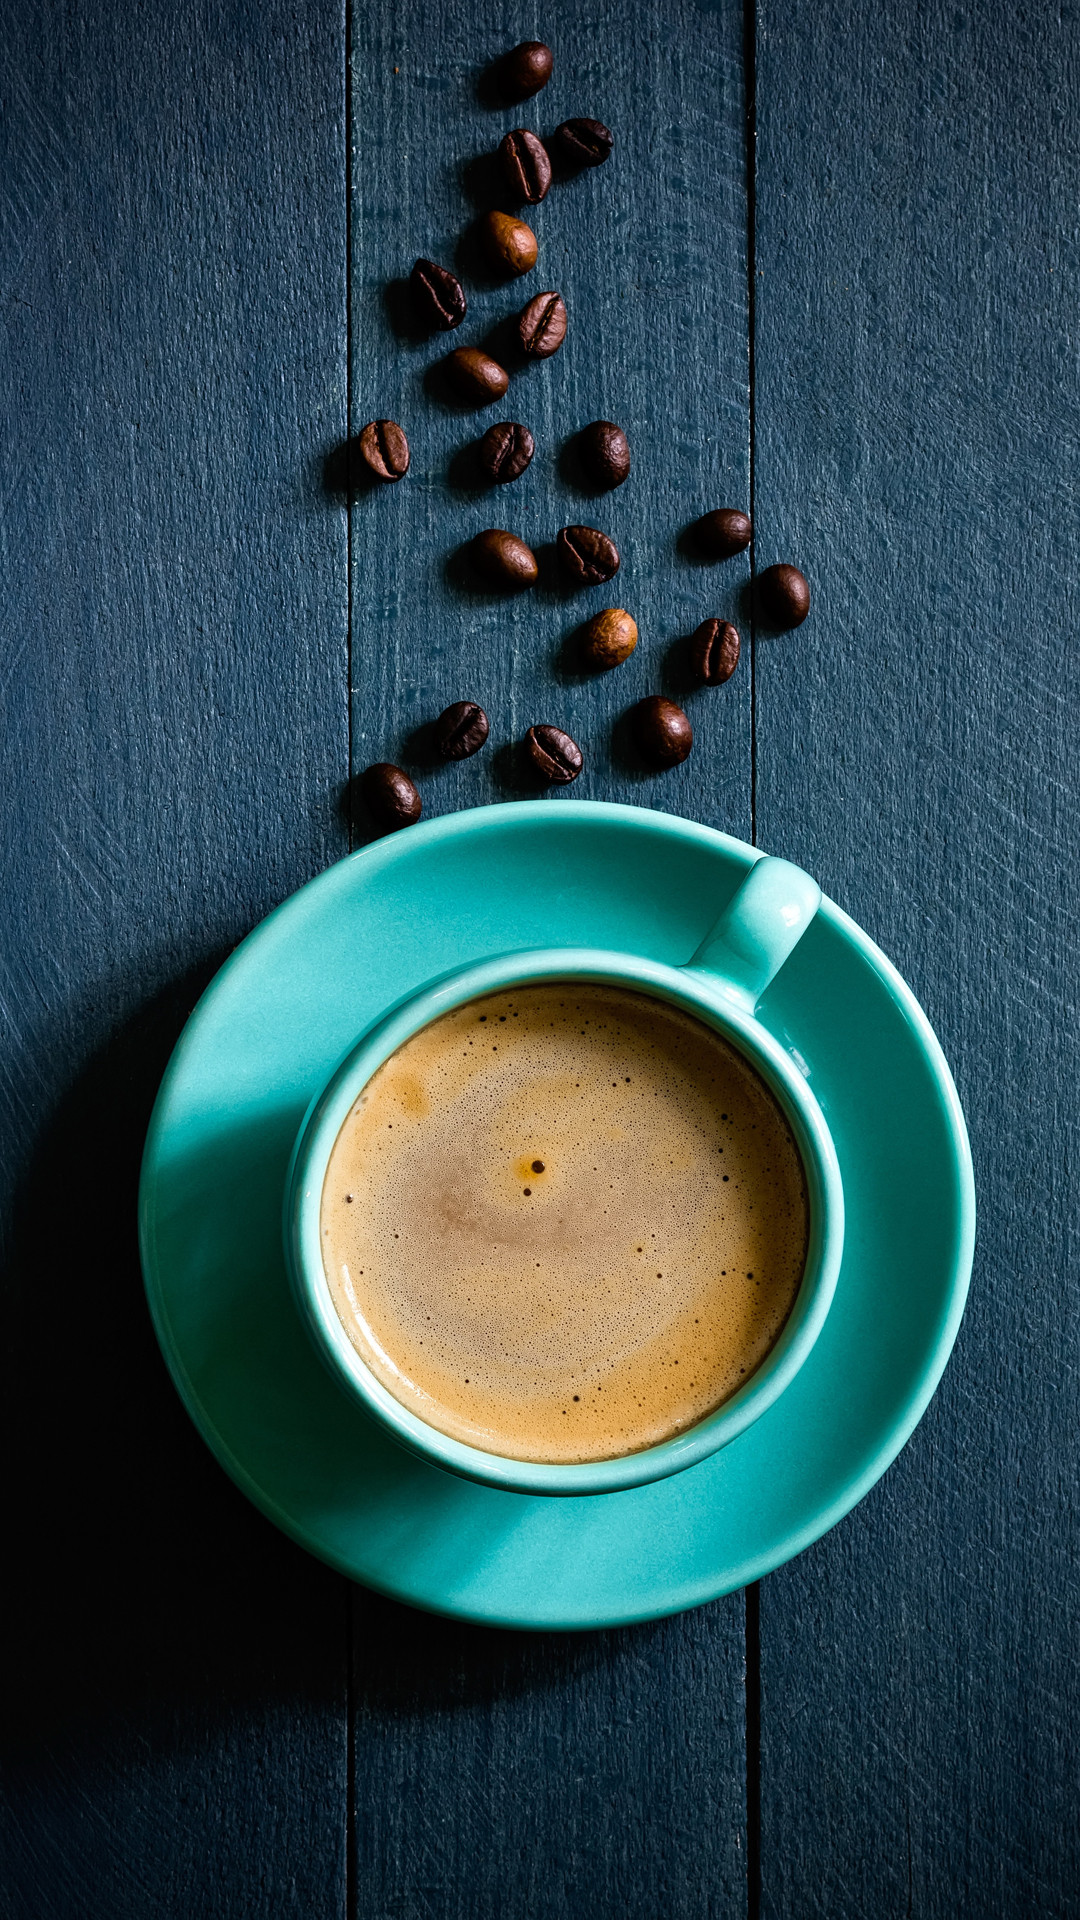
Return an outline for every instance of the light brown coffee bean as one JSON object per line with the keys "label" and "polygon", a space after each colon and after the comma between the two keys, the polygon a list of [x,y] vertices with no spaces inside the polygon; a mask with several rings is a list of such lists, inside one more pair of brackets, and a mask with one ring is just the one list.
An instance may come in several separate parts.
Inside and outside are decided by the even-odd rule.
{"label": "light brown coffee bean", "polygon": [[469,550],[474,569],[487,584],[504,591],[518,590],[534,585],[538,576],[538,565],[532,550],[516,536],[504,530],[490,529],[479,534],[472,542]]}
{"label": "light brown coffee bean", "polygon": [[749,547],[752,534],[752,525],[749,516],[737,509],[725,508],[708,512],[695,522],[690,530],[694,546],[704,558],[719,561],[729,558]]}
{"label": "light brown coffee bean", "polygon": [[787,630],[800,625],[807,617],[810,607],[810,587],[804,575],[791,564],[781,563],[772,566],[759,576],[756,583],[756,607],[764,624],[777,630]]}
{"label": "light brown coffee bean", "polygon": [[477,406],[487,405],[501,398],[506,392],[509,385],[509,376],[501,365],[478,348],[458,348],[448,355],[444,364],[449,378],[461,398]]}
{"label": "light brown coffee bean", "polygon": [[562,344],[567,330],[567,311],[561,296],[552,289],[534,297],[522,311],[518,324],[518,335],[522,349],[531,359],[544,359],[554,354]]}
{"label": "light brown coffee bean", "polygon": [[500,211],[491,211],[479,222],[482,245],[495,272],[520,276],[532,269],[537,260],[538,248],[535,234],[526,223]]}
{"label": "light brown coffee bean", "polygon": [[359,783],[362,796],[374,821],[386,831],[394,831],[417,821],[422,813],[421,797],[413,781],[403,770],[391,763],[377,763],[364,771]]}
{"label": "light brown coffee bean", "polygon": [[533,764],[539,773],[552,784],[568,784],[578,777],[584,765],[582,752],[569,734],[549,724],[530,727],[526,736],[526,747]]}
{"label": "light brown coffee bean", "polygon": [[524,129],[515,129],[505,135],[497,151],[503,177],[509,193],[515,202],[538,203],[545,197],[550,187],[552,171],[550,159],[542,142],[537,135]]}
{"label": "light brown coffee bean", "polygon": [[587,667],[597,670],[605,670],[621,664],[630,657],[638,642],[638,627],[632,616],[626,610],[613,608],[603,610],[592,617],[582,631],[581,646],[581,659]]}
{"label": "light brown coffee bean", "polygon": [[370,473],[379,480],[386,482],[398,481],[407,471],[410,463],[410,454],[406,435],[398,424],[389,420],[372,421],[362,429],[359,439],[361,457]]}
{"label": "light brown coffee bean", "polygon": [[636,743],[643,759],[657,769],[673,767],[686,759],[692,748],[693,736],[691,724],[685,712],[670,700],[662,696],[651,696],[639,702],[631,711],[632,726]]}
{"label": "light brown coffee bean", "polygon": [[693,670],[703,685],[719,685],[727,681],[735,671],[739,661],[741,648],[740,636],[733,624],[715,619],[707,619],[701,623],[692,636],[690,643],[690,659]]}
{"label": "light brown coffee bean", "polygon": [[578,585],[589,586],[605,582],[613,577],[620,567],[620,557],[613,541],[599,530],[586,526],[577,525],[562,529],[557,536],[556,546],[560,561],[566,574]]}

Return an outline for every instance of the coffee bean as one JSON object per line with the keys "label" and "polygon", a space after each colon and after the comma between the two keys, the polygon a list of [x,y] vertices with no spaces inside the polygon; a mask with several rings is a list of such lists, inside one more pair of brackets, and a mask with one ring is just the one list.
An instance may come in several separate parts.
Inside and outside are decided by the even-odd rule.
{"label": "coffee bean", "polygon": [[459,281],[450,271],[429,260],[422,258],[416,261],[410,277],[414,306],[418,318],[428,329],[449,330],[459,325],[467,310],[465,294]]}
{"label": "coffee bean", "polygon": [[656,768],[672,767],[684,761],[691,751],[693,736],[690,722],[683,710],[664,696],[651,696],[639,702],[631,711],[634,738],[644,760]]}
{"label": "coffee bean", "polygon": [[544,43],[525,41],[510,51],[500,63],[499,77],[503,94],[508,99],[518,101],[531,97],[548,83],[553,69],[553,54]]}
{"label": "coffee bean", "polygon": [[715,619],[707,619],[701,623],[692,636],[690,643],[690,659],[693,670],[703,685],[719,685],[727,681],[735,671],[739,660],[741,647],[740,637],[733,624]]}
{"label": "coffee bean", "polygon": [[704,558],[719,561],[729,558],[749,547],[752,535],[752,527],[750,517],[738,509],[726,508],[708,512],[695,522],[690,531],[694,545]]}
{"label": "coffee bean", "polygon": [[464,701],[451,704],[438,718],[435,729],[437,749],[445,759],[463,759],[476,753],[486,742],[489,732],[489,720],[483,709],[474,702]]}
{"label": "coffee bean", "polygon": [[551,163],[547,151],[539,137],[524,129],[515,129],[504,136],[498,150],[502,173],[509,192],[517,202],[538,203],[547,195],[551,182]]}
{"label": "coffee bean", "polygon": [[394,421],[381,420],[370,423],[363,428],[359,437],[360,454],[369,472],[382,481],[391,482],[397,481],[407,472],[410,462],[409,446],[404,431]]}
{"label": "coffee bean", "polygon": [[553,136],[552,143],[562,164],[567,167],[577,168],[598,166],[609,158],[613,145],[613,135],[601,122],[587,118],[576,118],[563,123]]}
{"label": "coffee bean", "polygon": [[515,480],[524,472],[533,457],[534,447],[533,436],[527,428],[517,422],[501,422],[489,427],[480,444],[478,459],[482,471],[492,482],[505,483]]}
{"label": "coffee bean", "polygon": [[504,368],[478,348],[458,348],[447,357],[445,364],[447,373],[458,393],[465,400],[477,406],[487,405],[501,398],[507,392],[509,377]]}
{"label": "coffee bean", "polygon": [[421,797],[414,783],[402,769],[390,763],[377,763],[367,769],[361,777],[359,785],[366,805],[375,822],[386,831],[393,831],[416,822],[420,817],[422,809]]}
{"label": "coffee bean", "polygon": [[612,608],[598,613],[583,628],[581,639],[581,655],[583,663],[591,669],[605,670],[623,663],[634,652],[638,639],[638,628],[632,616],[624,610]]}
{"label": "coffee bean", "polygon": [[504,591],[516,590],[533,585],[538,577],[538,566],[532,550],[516,536],[503,530],[489,529],[479,534],[471,543],[470,554],[475,569],[488,584]]}
{"label": "coffee bean", "polygon": [[571,579],[581,585],[591,586],[611,579],[618,570],[620,563],[618,551],[610,538],[598,530],[587,526],[571,526],[561,530],[557,537],[556,546],[562,566]]}
{"label": "coffee bean", "polygon": [[614,423],[601,420],[586,427],[578,437],[578,452],[587,482],[596,489],[610,489],[621,485],[629,475],[631,462],[629,445],[625,433]]}
{"label": "coffee bean", "polygon": [[756,584],[756,602],[758,611],[765,624],[776,629],[786,630],[800,625],[808,615],[810,604],[810,587],[804,575],[791,564],[777,564],[768,568],[758,578]]}
{"label": "coffee bean", "polygon": [[534,297],[522,311],[518,324],[518,336],[523,351],[532,359],[544,359],[554,354],[562,344],[567,330],[567,314],[564,302],[557,292],[549,290]]}
{"label": "coffee bean", "polygon": [[496,273],[521,276],[536,264],[538,249],[535,235],[527,224],[503,212],[493,210],[484,216],[480,223],[481,242]]}
{"label": "coffee bean", "polygon": [[583,767],[583,756],[580,749],[570,736],[562,730],[550,725],[531,726],[526,735],[526,747],[536,769],[552,784],[568,784],[578,777]]}

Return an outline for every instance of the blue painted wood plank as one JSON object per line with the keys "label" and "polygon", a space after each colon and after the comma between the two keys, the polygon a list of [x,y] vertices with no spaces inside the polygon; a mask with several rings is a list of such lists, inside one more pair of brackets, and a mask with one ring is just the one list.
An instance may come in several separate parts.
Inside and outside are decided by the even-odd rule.
{"label": "blue painted wood plank", "polygon": [[[588,766],[572,793],[670,808],[747,836],[750,830],[750,677],[745,668],[723,689],[685,693],[684,639],[705,616],[737,617],[746,563],[704,569],[680,551],[679,535],[704,509],[748,500],[748,365],[742,16],[731,0],[708,12],[687,0],[602,11],[566,0],[545,23],[494,0],[470,7],[410,1],[355,10],[352,49],[352,432],[378,416],[398,419],[411,439],[412,469],[400,484],[357,495],[352,510],[353,765],[397,759],[417,777],[427,814],[515,797],[525,789],[511,746],[532,722],[556,722],[580,740]],[[407,1616],[362,1597],[356,1611],[355,1878],[357,1913],[476,1920],[519,1914],[542,1920],[589,1911],[626,1920],[741,1914],[746,1906],[743,1605],[738,1595],[681,1622],[578,1641],[514,1638]],[[600,118],[616,135],[612,160],[524,210],[541,246],[538,267],[513,288],[487,288],[462,268],[470,309],[458,331],[422,343],[398,332],[388,288],[422,255],[451,266],[479,206],[478,164],[516,124],[546,132],[573,113]],[[574,521],[610,531],[624,558],[611,584],[570,597],[552,579],[546,553],[540,588],[508,603],[470,594],[457,580],[452,556],[479,529],[504,526],[543,550]],[[505,401],[477,416],[446,409],[428,370],[451,346],[477,343],[537,290],[560,289],[570,311],[567,341],[554,359],[514,376]],[[659,690],[685,700],[698,736],[692,759],[673,775],[646,776],[628,753],[619,719],[640,696]],[[551,40],[557,67],[549,88],[522,107],[496,112],[477,101],[477,77],[494,54],[537,32]],[[564,475],[565,442],[595,417],[617,420],[631,438],[632,476],[617,492],[588,499]],[[461,451],[497,418],[520,419],[535,434],[537,454],[523,479],[488,494],[460,483]],[[631,661],[598,681],[574,672],[570,637],[593,610],[614,604],[634,613],[642,636]],[[439,770],[429,763],[421,728],[457,698],[477,698],[491,715],[492,741],[478,758]]]}
{"label": "blue painted wood plank", "polygon": [[826,1541],[766,1584],[762,1593],[762,1913],[777,1916],[1036,1916],[1079,1912],[1075,1441],[1078,1426],[1076,869],[1080,848],[1074,765],[1080,698],[1075,640],[1079,610],[1076,357],[1079,38],[1075,8],[929,5],[854,10],[818,0],[763,0],[757,43],[756,564],[796,559],[813,581],[814,609],[797,635],[757,643],[759,824],[762,840],[803,861],[896,959],[927,1007],[954,1065],[971,1124],[982,1216],[970,1309],[952,1367],[926,1421],[882,1488]]}
{"label": "blue painted wood plank", "polygon": [[5,424],[0,510],[2,743],[0,747],[0,1143],[10,1431],[7,1446],[3,1913],[28,1919],[341,1914],[345,1899],[346,1615],[343,1584],[285,1542],[231,1488],[195,1437],[158,1360],[141,1297],[134,1227],[138,1154],[156,1084],[186,1009],[224,952],[270,907],[345,848],[336,802],[347,772],[346,515],[323,489],[322,461],[345,427],[344,35],[339,4],[116,7],[103,0],[22,5],[7,8],[0,64],[0,406]]}

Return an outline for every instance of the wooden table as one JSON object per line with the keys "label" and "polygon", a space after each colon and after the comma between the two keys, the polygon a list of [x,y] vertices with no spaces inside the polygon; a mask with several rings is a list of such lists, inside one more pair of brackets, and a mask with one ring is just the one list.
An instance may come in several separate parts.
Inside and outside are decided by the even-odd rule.
{"label": "wooden table", "polygon": [[[545,17],[491,0],[298,1],[12,0],[2,52],[3,742],[0,1113],[13,1433],[8,1443],[4,1915],[35,1920],[356,1916],[476,1920],[1063,1916],[1080,1912],[1077,1807],[1077,613],[1077,11],[1073,2],[840,5],[839,0],[559,1]],[[951,1368],[921,1428],[882,1484],[830,1536],[757,1588],[652,1627],[562,1639],[482,1631],[416,1615],[350,1587],[275,1533],[212,1463],[165,1377],[142,1303],[133,1212],[140,1145],[161,1069],[201,986],[260,916],[350,847],[347,779],[371,760],[415,755],[415,729],[457,696],[486,704],[499,750],[420,780],[428,813],[515,797],[513,742],[533,720],[561,720],[587,748],[581,797],[629,799],[700,818],[804,863],[898,962],[944,1040],[972,1126],[982,1218],[972,1301]],[[453,454],[478,431],[424,382],[438,348],[399,337],[389,286],[421,252],[449,261],[483,191],[480,158],[509,124],[547,127],[577,111],[615,128],[615,157],[535,210],[543,262],[526,285],[564,290],[572,325],[563,353],[512,388],[540,448],[529,475],[496,501],[460,485]],[[625,551],[618,592],[643,629],[635,660],[597,685],[569,671],[563,646],[580,607],[546,590],[501,607],[463,593],[450,556],[493,518],[538,541],[594,511]],[[681,685],[677,639],[707,613],[742,621],[747,657],[729,687],[695,698],[696,753],[676,774],[646,779],[625,754],[618,716],[644,692]],[[811,618],[789,638],[751,637],[742,561],[705,573],[682,554],[679,532],[708,505],[753,503],[756,566],[796,559],[814,583]],[[632,481],[586,514],[557,465],[566,436],[598,414],[621,421],[635,450]],[[405,484],[345,500],[339,449],[374,414],[402,419],[415,451]],[[494,51],[536,32],[555,46],[557,77],[518,117],[479,103],[476,74]],[[461,337],[477,338],[523,296],[480,290]]]}

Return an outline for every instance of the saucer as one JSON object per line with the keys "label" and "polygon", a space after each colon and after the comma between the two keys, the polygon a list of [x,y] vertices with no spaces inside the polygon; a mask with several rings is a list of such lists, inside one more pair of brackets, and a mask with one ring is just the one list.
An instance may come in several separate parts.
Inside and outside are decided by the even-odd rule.
{"label": "saucer", "polygon": [[875,1484],[911,1434],[934,1391],[955,1339],[969,1282],[974,1230],[973,1177],[963,1116],[943,1053],[911,992],[869,938],[828,900],[761,1003],[760,1018],[809,1077],[837,1145],[848,1211],[844,1257],[830,1317],[795,1381],[757,1422],[718,1454],[670,1479],[616,1494],[557,1499],[502,1492],[453,1477],[397,1448],[322,1368],[293,1305],[282,1255],[282,1195],[291,1149],[311,1097],[368,1024],[431,977],[484,956],[564,942],[686,962],[759,851],[684,819],[627,806],[551,800],[478,808],[407,829],[345,859],[303,888],[256,929],[223,966],[191,1016],[162,1082],[145,1149],[140,1198],[142,1260],[155,1328],[177,1387],[202,1435],[239,1486],[283,1531],[351,1578],[419,1608],[516,1628],[591,1629],[662,1616],[703,1603],[765,1575],[825,1533]]}

